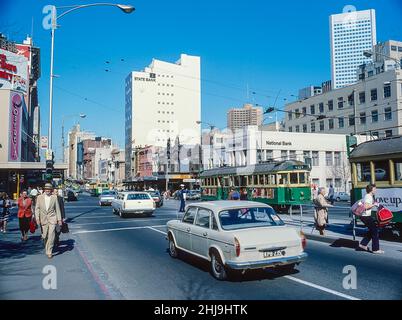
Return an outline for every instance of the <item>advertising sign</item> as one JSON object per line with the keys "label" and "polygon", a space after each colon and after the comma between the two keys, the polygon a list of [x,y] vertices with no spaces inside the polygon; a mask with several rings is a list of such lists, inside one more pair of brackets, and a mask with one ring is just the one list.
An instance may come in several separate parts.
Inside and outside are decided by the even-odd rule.
{"label": "advertising sign", "polygon": [[21,127],[22,115],[23,111],[22,109],[23,103],[23,99],[22,94],[15,92],[11,92],[10,97],[10,102],[9,137],[9,161],[15,162],[19,162],[21,157]]}
{"label": "advertising sign", "polygon": [[26,57],[16,54],[6,50],[0,49],[0,88],[5,89],[9,89],[18,90],[26,93],[28,85],[28,62]]}
{"label": "advertising sign", "polygon": [[[402,210],[402,188],[395,188],[383,189],[377,188],[377,190],[375,194],[375,200],[379,202],[379,203],[393,212],[401,212]],[[366,194],[366,191],[362,189],[362,194],[363,198]]]}

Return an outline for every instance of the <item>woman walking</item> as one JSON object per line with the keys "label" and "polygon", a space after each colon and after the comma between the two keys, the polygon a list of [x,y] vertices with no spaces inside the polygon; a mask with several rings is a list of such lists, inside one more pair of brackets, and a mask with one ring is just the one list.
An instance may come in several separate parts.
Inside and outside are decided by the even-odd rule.
{"label": "woman walking", "polygon": [[28,196],[27,191],[23,191],[20,198],[18,200],[18,211],[19,225],[21,233],[21,240],[26,242],[28,238],[28,234],[32,217],[32,201]]}
{"label": "woman walking", "polygon": [[368,229],[368,233],[359,244],[360,249],[367,251],[369,251],[368,246],[369,242],[372,241],[372,252],[375,254],[383,254],[385,251],[380,250],[379,241],[379,230],[375,220],[373,219],[372,214],[372,209],[379,206],[374,197],[376,192],[376,184],[371,184],[366,187],[366,194],[363,201],[365,206],[366,211],[364,211],[360,219]]}
{"label": "woman walking", "polygon": [[328,223],[328,208],[333,206],[329,204],[325,198],[325,188],[321,187],[322,188],[318,188],[318,194],[316,198],[314,199],[315,211],[315,217],[314,215],[315,220],[316,228],[320,233],[320,235],[325,235],[325,229]]}
{"label": "woman walking", "polygon": [[7,229],[7,224],[9,219],[10,213],[10,209],[12,206],[11,200],[9,198],[7,193],[3,193],[0,198],[0,207],[2,208],[1,217],[1,227],[0,232],[6,233]]}

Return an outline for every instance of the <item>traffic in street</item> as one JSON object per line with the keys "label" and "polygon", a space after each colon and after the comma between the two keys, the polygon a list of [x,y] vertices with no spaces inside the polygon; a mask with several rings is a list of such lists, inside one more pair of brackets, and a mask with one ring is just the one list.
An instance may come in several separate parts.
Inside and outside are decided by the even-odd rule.
{"label": "traffic in street", "polygon": [[[288,274],[278,270],[248,271],[243,275],[238,275],[226,281],[218,281],[211,275],[210,264],[204,260],[185,254],[178,259],[173,259],[169,256],[166,228],[167,222],[183,217],[178,213],[179,201],[167,200],[162,207],[156,209],[152,217],[140,216],[122,218],[113,214],[111,206],[99,206],[99,198],[81,194],[77,202],[66,203],[66,217],[71,233],[62,235],[60,247],[55,252],[55,256],[50,263],[43,254],[43,248],[37,234],[31,235],[27,242],[22,244],[18,243],[18,230],[15,219],[11,219],[9,233],[1,235],[0,268],[2,276],[0,280],[0,299],[99,299],[226,300],[358,300],[402,299],[402,245],[393,243],[382,244],[386,252],[382,257],[359,251],[347,245],[333,245],[327,242],[308,240],[306,250],[308,258]],[[42,287],[44,277],[43,268],[48,265],[55,265],[57,272],[57,290],[47,290]],[[27,287],[26,280],[30,279]]]}

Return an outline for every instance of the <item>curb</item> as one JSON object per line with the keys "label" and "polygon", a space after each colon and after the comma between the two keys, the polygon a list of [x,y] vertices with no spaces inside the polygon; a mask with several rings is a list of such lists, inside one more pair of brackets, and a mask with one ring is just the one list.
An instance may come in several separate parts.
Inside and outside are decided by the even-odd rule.
{"label": "curb", "polygon": [[338,237],[340,238],[326,236],[322,236],[309,234],[305,234],[306,239],[316,241],[325,243],[332,244],[338,241],[356,243],[356,247],[360,241],[351,239],[345,238]]}

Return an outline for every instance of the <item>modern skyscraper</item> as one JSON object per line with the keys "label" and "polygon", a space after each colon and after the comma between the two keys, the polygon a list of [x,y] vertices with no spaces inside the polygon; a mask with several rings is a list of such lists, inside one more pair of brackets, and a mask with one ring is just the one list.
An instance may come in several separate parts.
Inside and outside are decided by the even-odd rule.
{"label": "modern skyscraper", "polygon": [[262,108],[258,107],[254,107],[250,104],[246,104],[243,108],[235,108],[228,111],[227,116],[227,124],[228,128],[234,132],[237,129],[241,129],[248,126],[261,126],[263,118],[263,112]]}
{"label": "modern skyscraper", "polygon": [[201,84],[200,57],[182,54],[179,61],[175,63],[170,63],[154,59],[151,64],[141,72],[132,72],[126,79],[125,134],[126,178],[131,177],[131,158],[134,148],[147,146],[166,147],[169,138],[174,142],[178,136],[181,143],[194,145],[200,142],[201,126],[196,122],[201,120]]}
{"label": "modern skyscraper", "polygon": [[357,67],[363,64],[371,62],[373,59],[364,57],[363,53],[367,50],[371,51],[376,43],[376,21],[375,10],[370,10],[360,11],[350,10],[341,14],[330,15],[331,60],[332,82],[333,89],[337,89],[357,82]]}

